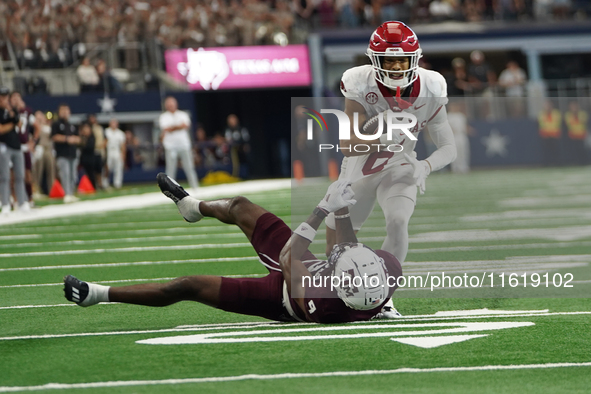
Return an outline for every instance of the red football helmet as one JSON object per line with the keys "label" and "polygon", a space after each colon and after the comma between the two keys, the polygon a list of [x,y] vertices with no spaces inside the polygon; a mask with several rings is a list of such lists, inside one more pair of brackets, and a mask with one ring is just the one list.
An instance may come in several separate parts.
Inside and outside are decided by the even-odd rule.
{"label": "red football helmet", "polygon": [[[394,89],[398,87],[403,88],[412,84],[418,77],[418,63],[422,53],[416,34],[408,26],[401,22],[395,21],[390,21],[384,23],[375,30],[370,39],[367,54],[371,60],[377,79],[384,85],[389,88]],[[402,78],[398,79],[391,78],[392,70],[385,70],[382,66],[383,57],[409,57],[409,69],[402,71],[396,71],[396,74],[402,74]]]}

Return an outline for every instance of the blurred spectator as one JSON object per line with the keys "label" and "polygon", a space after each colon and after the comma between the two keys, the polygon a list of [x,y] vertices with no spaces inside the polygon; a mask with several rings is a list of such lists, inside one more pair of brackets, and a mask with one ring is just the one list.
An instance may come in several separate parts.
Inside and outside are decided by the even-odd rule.
{"label": "blurred spectator", "polygon": [[[52,187],[55,179],[55,163],[53,151],[53,144],[51,138],[51,127],[47,118],[41,111],[36,111],[35,115],[34,134],[34,139],[36,143],[34,154],[34,162],[33,173],[36,185],[36,194],[35,198],[41,197],[48,194]],[[42,187],[44,174],[45,176],[45,189]]]}
{"label": "blurred spectator", "polygon": [[568,139],[568,155],[574,164],[583,165],[587,162],[585,146],[585,141],[587,137],[587,130],[589,118],[587,112],[580,109],[578,101],[572,100],[569,104],[569,109],[565,114],[565,123],[567,127]]}
{"label": "blurred spectator", "polygon": [[90,62],[90,58],[86,55],[76,70],[76,74],[80,83],[80,91],[85,92],[97,90],[99,85],[99,77],[98,73],[95,68]]}
{"label": "blurred spectator", "polygon": [[554,16],[554,19],[566,19],[568,18],[570,14],[571,4],[571,0],[553,0],[552,5],[552,12]]}
{"label": "blurred spectator", "polygon": [[83,168],[95,191],[97,187],[96,180],[96,171],[95,148],[96,142],[90,123],[84,123],[79,127],[80,145],[80,164]]}
{"label": "blurred spectator", "polygon": [[94,136],[95,144],[95,169],[94,171],[95,175],[95,179],[93,182],[93,186],[98,187],[102,187],[103,183],[103,168],[105,160],[105,145],[104,130],[102,126],[98,123],[97,118],[95,114],[89,114],[87,118],[87,122],[89,123]]}
{"label": "blurred spectator", "polygon": [[195,133],[195,145],[194,149],[195,153],[195,163],[198,168],[212,167],[215,163],[215,159],[209,148],[214,144],[208,140],[206,132],[201,123],[198,123]]}
{"label": "blurred spectator", "polygon": [[76,72],[80,85],[81,92],[94,91],[98,89],[99,85],[99,77],[98,73],[96,69],[91,63],[89,57],[84,57],[81,63],[77,68]]}
{"label": "blurred spectator", "polygon": [[20,119],[18,113],[10,107],[9,100],[9,89],[0,86],[0,195],[2,206],[2,215],[9,214],[11,209],[10,200],[10,174],[11,162],[14,175],[14,184],[19,210],[27,212],[30,208],[25,187],[25,173],[24,156],[20,148],[21,144],[16,129],[20,124]]}
{"label": "blurred spectator", "polygon": [[117,93],[122,91],[122,87],[119,81],[112,75],[108,69],[105,60],[99,59],[96,65],[96,69],[99,79],[98,90],[103,91],[109,93]]}
{"label": "blurred spectator", "polygon": [[[128,70],[138,70],[140,65],[140,54],[135,46],[135,42],[155,40],[163,44],[165,48],[267,44],[280,45],[305,42],[310,28],[337,26],[348,28],[363,25],[375,26],[386,20],[401,20],[412,23],[427,23],[450,19],[456,19],[470,22],[495,19],[513,20],[526,17],[541,20],[576,18],[587,18],[591,10],[588,0],[276,0],[272,1],[254,0],[231,0],[210,2],[191,0],[182,0],[173,3],[161,2],[110,0],[106,2],[95,0],[61,0],[52,2],[48,1],[0,1],[0,35],[8,38],[22,67],[63,67],[71,64],[74,50],[82,54],[100,44],[120,44],[120,59]],[[96,86],[92,83],[85,86]]]}
{"label": "blurred spectator", "polygon": [[25,186],[29,202],[33,205],[33,187],[32,160],[31,151],[33,147],[32,137],[33,127],[35,120],[32,109],[27,106],[19,92],[13,91],[9,98],[10,105],[14,111],[18,114],[20,121],[16,128],[21,144],[21,150],[24,156],[25,170]]}
{"label": "blurred spectator", "polygon": [[77,180],[77,147],[80,143],[80,139],[77,128],[68,121],[71,114],[70,107],[66,104],[61,104],[58,109],[58,119],[53,123],[52,128],[51,135],[56,154],[56,162],[60,179],[65,193],[64,203],[75,202],[79,200],[74,194],[75,187]]}
{"label": "blurred spectator", "polygon": [[198,181],[194,166],[194,161],[192,155],[191,142],[188,131],[191,125],[191,121],[189,117],[185,112],[178,110],[178,104],[176,99],[169,95],[165,100],[164,104],[166,111],[160,115],[159,121],[162,143],[165,151],[166,169],[166,174],[175,179],[177,178],[177,168],[178,160],[180,159],[190,187],[195,190],[198,186]]}
{"label": "blurred spectator", "polygon": [[412,18],[415,23],[424,23],[428,22],[431,18],[430,12],[429,10],[430,0],[416,0],[412,12]]}
{"label": "blurred spectator", "polygon": [[473,95],[483,97],[476,102],[478,109],[478,114],[481,119],[489,119],[493,116],[491,106],[492,97],[494,96],[493,88],[496,82],[496,75],[492,68],[485,60],[484,54],[480,51],[476,50],[471,52],[470,57],[471,63],[468,68],[468,80],[470,83]]}
{"label": "blurred spectator", "polygon": [[538,114],[539,134],[542,140],[543,158],[544,165],[557,165],[561,163],[560,141],[561,135],[561,120],[562,116],[560,111],[554,108],[554,103],[550,100],[545,101],[544,109]]}
{"label": "blurred spectator", "polygon": [[[359,26],[360,21],[359,14],[358,0],[335,0],[335,8],[338,18],[340,25],[344,27],[350,27],[354,28]],[[384,10],[382,7],[382,15],[384,15]]]}
{"label": "blurred spectator", "polygon": [[125,143],[126,151],[125,156],[125,169],[131,169],[143,162],[143,158],[140,151],[140,143],[138,139],[131,130],[126,130],[125,133],[126,140]]}
{"label": "blurred spectator", "polygon": [[520,0],[498,0],[497,4],[496,17],[497,19],[506,20],[515,20],[517,19],[520,6]]}
{"label": "blurred spectator", "polygon": [[432,18],[432,22],[438,22],[453,19],[455,16],[456,11],[455,8],[456,3],[452,0],[432,0],[429,6],[429,12]]}
{"label": "blurred spectator", "polygon": [[499,85],[505,89],[505,93],[507,97],[524,97],[524,86],[527,80],[527,78],[524,70],[520,68],[516,61],[509,61],[506,66],[506,68],[501,73],[499,77]]}
{"label": "blurred spectator", "polygon": [[294,114],[292,118],[293,125],[292,126],[297,132],[292,134],[291,147],[292,145],[292,163],[297,160],[302,163],[305,176],[320,176],[320,169],[319,156],[315,153],[318,145],[317,134],[314,134],[312,141],[307,139],[307,111],[304,106],[298,105],[294,110]]}
{"label": "blurred spectator", "polygon": [[457,96],[464,96],[471,92],[471,85],[468,80],[468,76],[465,65],[465,61],[461,58],[457,57],[452,60],[452,73],[448,83],[448,95],[452,97]]}
{"label": "blurred spectator", "polygon": [[127,70],[133,71],[139,69],[139,53],[137,49],[130,46],[129,45],[138,41],[140,41],[140,31],[141,27],[138,23],[140,18],[138,14],[133,13],[135,12],[128,8],[127,12],[123,16],[117,34],[117,43],[123,46],[128,46],[124,51],[124,63]]}
{"label": "blurred spectator", "polygon": [[217,164],[227,165],[230,164],[232,160],[230,147],[221,133],[216,133],[212,139],[214,146],[214,156]]}
{"label": "blurred spectator", "polygon": [[480,51],[476,50],[471,52],[470,57],[471,63],[468,67],[468,79],[472,87],[473,92],[477,95],[486,95],[491,93],[490,88],[495,85],[496,77],[495,72],[485,60],[484,54]]}
{"label": "blurred spectator", "polygon": [[448,120],[454,135],[457,152],[457,157],[455,161],[451,163],[451,171],[455,173],[468,173],[470,170],[470,145],[468,137],[470,133],[470,127],[466,116],[463,110],[462,105],[459,101],[450,101],[448,108]]}
{"label": "blurred spectator", "polygon": [[468,22],[478,22],[483,20],[483,16],[482,13],[483,9],[481,1],[476,0],[465,0],[463,3],[463,11],[464,20]]}
{"label": "blurred spectator", "polygon": [[250,135],[247,128],[240,125],[238,117],[234,114],[230,114],[227,118],[227,124],[225,132],[225,138],[231,149],[231,155],[233,167],[233,176],[238,177],[240,173],[240,165],[247,165],[250,151]]}
{"label": "blurred spectator", "polygon": [[552,10],[551,6],[554,0],[533,0],[534,16],[535,14],[536,19],[541,20],[546,20],[550,19]]}
{"label": "blurred spectator", "polygon": [[509,114],[513,117],[521,116],[524,112],[524,102],[522,98],[525,96],[525,90],[524,88],[527,78],[524,70],[520,68],[516,61],[509,61],[507,64],[506,69],[501,72],[498,82],[501,87],[505,88],[505,94],[507,98],[507,107]]}
{"label": "blurred spectator", "polygon": [[122,188],[124,166],[126,153],[126,136],[124,132],[119,129],[119,122],[114,118],[109,121],[109,126],[105,131],[105,141],[107,153],[107,170],[105,180],[105,182],[108,188],[110,174],[113,173],[113,184],[116,189]]}

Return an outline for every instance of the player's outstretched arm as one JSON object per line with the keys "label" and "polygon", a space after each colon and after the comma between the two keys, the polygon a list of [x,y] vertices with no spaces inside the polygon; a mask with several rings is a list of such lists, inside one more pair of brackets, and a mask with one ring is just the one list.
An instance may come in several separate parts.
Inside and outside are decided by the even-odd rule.
{"label": "player's outstretched arm", "polygon": [[428,123],[429,133],[437,148],[426,160],[429,163],[431,171],[436,171],[444,167],[454,161],[457,155],[454,136],[447,117],[446,107],[442,107],[432,120]]}
{"label": "player's outstretched arm", "polygon": [[295,299],[300,307],[305,310],[304,302],[305,290],[303,286],[303,278],[311,274],[300,260],[314,239],[318,228],[324,219],[329,213],[338,211],[356,203],[350,182],[345,180],[339,180],[330,185],[325,196],[320,202],[308,219],[297,227],[292,236],[281,251],[279,262],[290,296]]}
{"label": "player's outstretched arm", "polygon": [[346,242],[357,243],[358,241],[354,230],[351,222],[348,207],[335,211],[336,235],[336,244]]}

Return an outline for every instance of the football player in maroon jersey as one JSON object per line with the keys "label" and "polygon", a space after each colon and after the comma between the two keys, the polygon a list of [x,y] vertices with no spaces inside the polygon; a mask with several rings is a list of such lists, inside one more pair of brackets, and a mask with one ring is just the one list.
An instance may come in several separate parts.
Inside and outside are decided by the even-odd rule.
{"label": "football player in maroon jersey", "polygon": [[[103,302],[119,302],[151,306],[165,306],[181,301],[195,301],[230,312],[259,316],[276,321],[300,321],[324,323],[349,322],[381,317],[381,308],[389,299],[397,286],[397,280],[402,274],[399,262],[390,253],[380,250],[374,251],[358,242],[349,221],[348,206],[356,203],[350,185],[346,182],[338,181],[331,185],[326,195],[307,220],[293,232],[281,219],[243,197],[206,201],[202,201],[192,197],[172,179],[162,173],[158,175],[158,183],[163,193],[175,202],[183,218],[189,222],[196,222],[205,217],[213,217],[225,223],[237,225],[248,238],[269,274],[261,278],[233,278],[200,275],[181,277],[167,283],[155,283],[116,287],[104,286],[81,281],[72,276],[64,278],[66,298],[82,306],[88,306]],[[319,260],[307,250],[318,228],[329,212],[335,212],[337,221],[336,236],[338,242],[327,262]],[[350,281],[342,280],[337,284],[332,278],[346,278]],[[318,285],[317,279],[324,279],[324,285]],[[354,277],[362,278],[357,282]]]}

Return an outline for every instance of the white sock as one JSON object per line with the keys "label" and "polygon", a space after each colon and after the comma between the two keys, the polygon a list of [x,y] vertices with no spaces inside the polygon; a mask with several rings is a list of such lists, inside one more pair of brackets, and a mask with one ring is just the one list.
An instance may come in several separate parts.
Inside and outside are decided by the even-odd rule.
{"label": "white sock", "polygon": [[109,292],[110,286],[105,286],[86,282],[88,283],[89,289],[89,293],[85,300],[78,305],[83,306],[89,306],[97,304],[101,302],[109,302]]}
{"label": "white sock", "polygon": [[179,211],[185,220],[192,223],[196,222],[204,218],[199,209],[199,203],[202,201],[190,196],[187,196],[180,200],[177,204]]}

